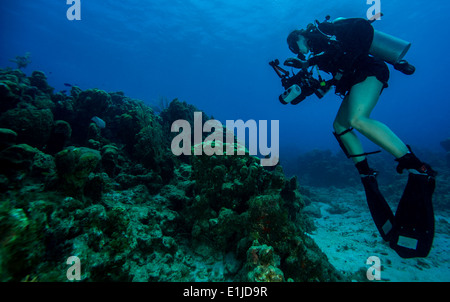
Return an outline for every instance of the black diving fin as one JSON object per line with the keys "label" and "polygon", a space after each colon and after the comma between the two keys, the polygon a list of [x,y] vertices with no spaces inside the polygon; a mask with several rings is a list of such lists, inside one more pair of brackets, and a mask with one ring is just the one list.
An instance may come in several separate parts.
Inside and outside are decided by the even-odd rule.
{"label": "black diving fin", "polygon": [[395,222],[390,241],[390,245],[402,258],[425,257],[429,254],[432,246],[434,236],[435,224],[434,214],[432,202],[432,197],[435,187],[435,178],[425,174],[420,174],[413,171],[409,175],[407,184],[398,206],[395,216]]}
{"label": "black diving fin", "polygon": [[375,174],[361,177],[361,180],[364,186],[367,201],[369,209],[376,226],[382,237],[385,241],[389,241],[392,236],[392,231],[394,224],[394,215],[390,207],[383,196],[379,190],[378,185]]}

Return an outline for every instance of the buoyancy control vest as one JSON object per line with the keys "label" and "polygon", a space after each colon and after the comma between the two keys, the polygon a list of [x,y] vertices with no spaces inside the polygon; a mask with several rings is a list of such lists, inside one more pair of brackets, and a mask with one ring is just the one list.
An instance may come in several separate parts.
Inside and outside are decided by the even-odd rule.
{"label": "buoyancy control vest", "polygon": [[339,51],[345,52],[351,56],[356,57],[369,54],[393,65],[399,63],[410,49],[411,43],[393,36],[374,29],[371,21],[361,18],[339,18],[331,22],[327,21],[317,24],[317,26],[310,25],[304,34],[308,39],[308,43],[313,53],[317,54],[327,49],[326,44],[338,48]]}

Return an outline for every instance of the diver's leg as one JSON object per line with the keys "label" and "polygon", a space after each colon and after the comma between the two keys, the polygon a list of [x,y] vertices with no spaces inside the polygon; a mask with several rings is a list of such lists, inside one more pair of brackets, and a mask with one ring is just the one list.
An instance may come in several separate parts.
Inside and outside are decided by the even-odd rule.
{"label": "diver's leg", "polygon": [[[360,176],[365,191],[369,209],[376,226],[384,240],[389,241],[392,235],[391,229],[394,224],[394,214],[379,190],[376,178],[376,172],[369,167],[368,160],[363,156],[352,157]],[[359,139],[355,133],[347,130],[353,127],[351,123],[354,112],[355,103],[354,96],[348,95],[343,101],[337,115],[333,125],[335,131],[339,137],[341,146],[348,154],[353,155],[364,154],[363,148]],[[369,115],[376,103],[376,101],[369,104],[368,108],[364,108]]]}
{"label": "diver's leg", "polygon": [[[335,132],[339,137],[347,152],[351,155],[363,154],[364,152],[361,142],[357,136],[353,131],[348,131],[346,134],[345,131],[351,128],[348,112],[349,112],[349,104],[348,96],[346,96],[343,101],[339,109],[333,125]],[[353,161],[356,163],[363,161],[365,158],[365,156],[359,156],[357,157],[352,157]]]}
{"label": "diver's leg", "polygon": [[364,81],[355,85],[352,87],[348,96],[346,107],[347,112],[346,113],[350,126],[357,130],[373,142],[378,145],[397,158],[400,158],[409,152],[407,146],[384,124],[369,117],[378,100],[383,85],[375,76],[370,76]]}

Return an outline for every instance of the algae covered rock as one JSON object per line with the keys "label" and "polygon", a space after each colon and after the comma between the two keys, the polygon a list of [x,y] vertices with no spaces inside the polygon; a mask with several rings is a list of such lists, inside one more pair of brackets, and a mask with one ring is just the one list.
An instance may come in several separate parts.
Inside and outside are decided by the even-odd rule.
{"label": "algae covered rock", "polygon": [[10,281],[22,279],[31,269],[37,265],[44,254],[44,250],[39,241],[42,226],[38,224],[33,220],[28,217],[25,210],[21,208],[9,208],[7,203],[0,204],[0,281]]}
{"label": "algae covered rock", "polygon": [[58,120],[54,122],[54,126],[51,133],[48,143],[46,147],[46,152],[51,153],[49,154],[54,154],[62,150],[68,142],[71,137],[72,130],[70,124],[67,122],[62,120]]}
{"label": "algae covered rock", "polygon": [[[193,148],[223,146],[226,154],[176,157],[171,153],[171,123],[179,118],[193,122],[195,107],[176,99],[158,115],[141,101],[128,98],[121,92],[110,93],[97,89],[82,90],[73,86],[70,94],[62,93],[52,94],[43,73],[37,71],[27,78],[21,71],[0,71],[0,181],[0,211],[0,281],[17,281],[37,276],[40,281],[66,281],[66,258],[71,255],[82,255],[82,281],[283,281],[291,279],[297,281],[322,281],[339,280],[339,275],[327,261],[325,256],[306,233],[308,229],[303,211],[304,197],[299,193],[297,178],[286,178],[281,165],[268,170],[240,144],[233,143],[234,154],[227,154],[227,145],[217,141],[203,143]],[[105,121],[101,128],[91,122],[94,115]],[[244,155],[235,155],[238,150],[244,151]]]}
{"label": "algae covered rock", "polygon": [[101,160],[101,156],[99,151],[83,147],[69,147],[64,150],[56,154],[55,157],[56,168],[63,190],[69,194],[73,194],[76,196],[81,196],[85,185],[88,179],[89,174],[94,171]]}
{"label": "algae covered rock", "polygon": [[36,154],[41,153],[38,149],[25,144],[18,144],[5,149],[0,152],[0,171],[6,174],[15,174],[21,171],[30,171],[33,163],[34,158]]}
{"label": "algae covered rock", "polygon": [[[0,112],[2,112],[6,111],[15,107],[20,100],[20,96],[19,95],[14,93],[14,86],[18,86],[13,83],[5,81],[1,81],[3,82],[0,82],[0,99],[2,100],[0,103]],[[13,88],[10,87],[12,86]]]}
{"label": "algae covered rock", "polygon": [[76,100],[75,109],[81,114],[86,114],[86,119],[89,120],[94,116],[103,116],[108,109],[109,109],[112,104],[111,97],[108,93],[102,90],[98,89],[88,89],[90,90],[83,91],[79,94]]}
{"label": "algae covered rock", "polygon": [[55,164],[52,156],[46,154],[35,148],[25,144],[17,144],[19,145],[14,145],[5,149],[0,152],[0,175],[3,174],[8,178],[9,182],[8,184],[17,187],[21,187],[27,184],[35,183],[45,185],[52,180],[55,170]]}
{"label": "algae covered rock", "polygon": [[246,277],[248,282],[281,282],[285,281],[283,272],[277,267],[280,265],[280,258],[275,252],[273,247],[265,245],[260,245],[256,239],[252,245],[247,252],[247,262],[246,264],[248,272]]}
{"label": "algae covered rock", "polygon": [[26,89],[28,80],[23,72],[17,69],[18,70],[0,70],[0,113],[11,109],[15,108],[22,98],[22,92]]}
{"label": "algae covered rock", "polygon": [[[188,225],[192,225],[192,236],[196,246],[204,248],[205,245],[217,250],[236,253],[238,259],[246,263],[240,273],[243,281],[282,281],[289,279],[296,281],[336,281],[341,279],[340,275],[328,262],[326,257],[305,232],[309,227],[302,212],[304,203],[299,192],[296,177],[286,179],[280,166],[268,171],[258,163],[260,159],[246,155],[200,156],[192,157],[192,172],[191,177],[195,182],[195,197],[184,212]],[[252,247],[252,242],[257,242],[259,247]]]}
{"label": "algae covered rock", "polygon": [[[162,111],[160,115],[164,122],[164,125],[168,126],[168,131],[170,134],[170,127],[174,121],[181,119],[188,121],[192,126],[194,123],[194,112],[199,111],[194,106],[181,101],[175,98],[169,105],[169,106]],[[203,117],[203,120],[207,120],[208,118],[206,114],[202,113]]]}
{"label": "algae covered rock", "polygon": [[174,157],[168,145],[168,140],[162,131],[162,127],[158,122],[154,121],[148,126],[142,129],[137,135],[137,142],[134,148],[133,157],[137,159],[145,168],[150,169],[159,174],[165,183],[168,183],[173,176],[175,162],[174,161]]}
{"label": "algae covered rock", "polygon": [[[269,187],[270,183],[270,175],[259,163],[259,159],[248,155],[243,156],[231,155],[218,156],[214,155],[210,156],[204,155],[192,157],[192,176],[195,180],[196,191],[212,201],[210,207],[217,211],[223,207],[228,208],[242,212],[247,208],[246,200],[253,195],[263,191]],[[223,144],[225,151],[228,144]],[[211,144],[210,141],[205,144]]]}
{"label": "algae covered rock", "polygon": [[249,221],[251,233],[251,236],[263,243],[271,243],[280,242],[291,236],[291,233],[296,231],[289,222],[287,209],[284,205],[284,201],[279,194],[267,194],[265,195],[257,195],[253,197],[248,201],[249,205]]}
{"label": "algae covered rock", "polygon": [[116,174],[118,163],[119,150],[116,146],[112,145],[104,145],[101,150],[102,160],[102,164],[103,168],[109,176],[115,176]]}
{"label": "algae covered rock", "polygon": [[[110,122],[109,117],[109,112],[112,106],[111,97],[107,92],[99,89],[91,89],[84,91],[77,92],[72,88],[72,92],[74,93],[73,102],[60,104],[68,106],[67,108],[61,108],[59,104],[57,107],[66,116],[58,116],[58,118],[63,118],[71,124],[72,128],[72,140],[78,144],[85,145],[88,139],[92,139],[99,140],[100,130],[91,120],[94,116],[104,120],[107,126]],[[71,113],[70,108],[71,105],[73,109]]]}
{"label": "algae covered rock", "polygon": [[17,133],[17,143],[25,143],[38,148],[42,148],[47,142],[50,137],[51,131],[53,127],[53,115],[50,109],[43,109],[39,110],[32,107],[22,109],[18,108],[7,111],[0,116],[0,127],[11,129]]}
{"label": "algae covered rock", "polygon": [[10,129],[2,128],[0,128],[0,151],[6,148],[15,144],[17,140],[17,133],[14,131]]}
{"label": "algae covered rock", "polygon": [[39,71],[33,71],[31,77],[28,79],[30,79],[30,83],[31,85],[36,87],[40,90],[45,93],[52,94],[54,89],[48,85],[46,76],[43,72]]}

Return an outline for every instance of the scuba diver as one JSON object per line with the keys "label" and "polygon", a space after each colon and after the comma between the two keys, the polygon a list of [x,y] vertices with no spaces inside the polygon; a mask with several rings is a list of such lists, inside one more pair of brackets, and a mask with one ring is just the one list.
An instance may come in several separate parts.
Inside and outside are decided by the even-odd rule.
{"label": "scuba diver", "polygon": [[[360,18],[339,18],[331,22],[328,15],[324,22],[317,21],[313,24],[309,24],[306,29],[296,30],[290,33],[287,39],[289,48],[298,57],[286,59],[284,65],[299,69],[298,73],[289,78],[289,72],[278,66],[279,60],[269,62],[280,77],[286,90],[279,98],[283,104],[297,104],[314,93],[320,98],[334,85],[336,94],[344,97],[333,124],[334,135],[347,157],[352,159],[360,175],[365,190],[369,208],[376,226],[384,240],[402,257],[426,257],[430,251],[434,235],[434,216],[432,204],[432,195],[434,191],[436,173],[428,164],[421,161],[403,141],[386,125],[369,117],[383,90],[387,87],[390,74],[386,62],[392,64],[395,69],[407,75],[415,73],[415,67],[402,59],[412,44],[374,29],[371,21]],[[408,181],[395,215],[380,192],[376,178],[377,172],[369,166],[367,155],[380,152],[365,152],[355,130],[394,156],[398,163],[396,170],[401,174],[405,169],[409,171]],[[324,82],[319,73],[319,81],[312,76],[314,68],[330,74],[333,78]]]}

